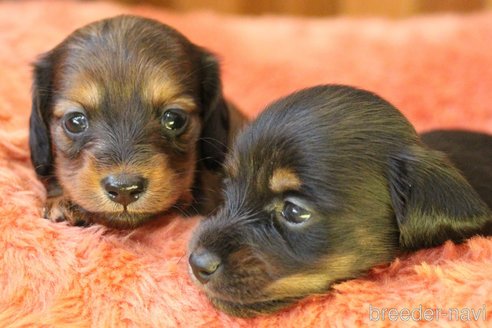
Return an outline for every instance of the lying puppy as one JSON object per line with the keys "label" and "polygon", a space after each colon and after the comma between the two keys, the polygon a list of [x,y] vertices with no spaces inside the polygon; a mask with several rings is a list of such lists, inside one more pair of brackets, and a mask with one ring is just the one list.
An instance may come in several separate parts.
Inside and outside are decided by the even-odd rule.
{"label": "lying puppy", "polygon": [[229,142],[243,120],[242,116],[225,102],[222,95],[219,67],[214,56],[205,50],[193,44],[175,30],[156,21],[132,16],[121,16],[89,24],[76,31],[35,63],[29,138],[32,162],[38,176],[46,185],[47,195],[45,217],[53,221],[68,220],[71,224],[96,222],[121,229],[138,226],[155,215],[173,209],[184,210],[192,204],[201,213],[207,213],[218,205],[221,186],[220,168]]}
{"label": "lying puppy", "polygon": [[[335,282],[360,276],[373,266],[391,261],[403,252],[439,245],[449,239],[458,242],[476,234],[492,234],[492,216],[489,208],[467,181],[442,153],[426,147],[419,139],[413,127],[398,110],[375,94],[345,86],[332,85],[313,87],[293,94],[270,105],[246,131],[238,137],[226,163],[225,204],[216,215],[203,221],[197,229],[191,242],[189,262],[192,273],[214,305],[227,313],[238,316],[252,316],[278,310],[307,295],[324,292]],[[486,177],[488,187],[492,184],[490,169],[483,167]],[[483,145],[490,148],[492,137],[484,136]],[[431,142],[439,137],[427,135]]]}

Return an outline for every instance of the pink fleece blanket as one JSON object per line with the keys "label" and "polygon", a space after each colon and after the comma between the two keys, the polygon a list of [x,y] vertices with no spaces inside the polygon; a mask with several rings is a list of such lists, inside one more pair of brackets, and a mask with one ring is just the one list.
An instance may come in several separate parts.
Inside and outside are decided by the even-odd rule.
{"label": "pink fleece blanket", "polygon": [[[294,307],[271,316],[252,319],[236,319],[216,311],[188,277],[186,250],[191,231],[199,218],[162,221],[130,233],[113,231],[100,226],[81,228],[51,223],[41,218],[41,209],[45,195],[43,187],[36,179],[29,160],[27,123],[30,110],[30,64],[38,54],[51,48],[77,27],[97,19],[123,13],[132,13],[152,17],[176,27],[193,41],[216,52],[221,57],[225,93],[252,118],[269,102],[296,89],[322,83],[345,83],[373,90],[394,103],[421,130],[439,127],[460,127],[492,132],[492,12],[461,16],[433,16],[394,21],[379,19],[306,19],[290,17],[234,17],[207,12],[178,14],[150,7],[124,7],[113,3],[57,1],[0,2],[0,327],[54,326],[141,327],[271,327],[350,326],[372,324],[376,326],[428,324],[432,326],[492,326],[492,238],[477,237],[462,245],[448,243],[441,247],[418,252],[372,271],[366,276],[336,285],[331,292],[304,300]],[[393,308],[398,312],[397,321],[390,320],[388,311]],[[381,321],[385,307],[385,320]]]}

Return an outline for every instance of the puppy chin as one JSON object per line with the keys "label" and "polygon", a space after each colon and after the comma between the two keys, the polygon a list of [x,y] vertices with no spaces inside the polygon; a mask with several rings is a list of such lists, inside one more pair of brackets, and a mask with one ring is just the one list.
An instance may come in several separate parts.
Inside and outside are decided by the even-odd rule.
{"label": "puppy chin", "polygon": [[125,211],[117,213],[95,213],[91,215],[94,223],[99,223],[111,228],[120,229],[132,229],[140,226],[164,214],[163,213],[155,214],[151,214],[133,213]]}
{"label": "puppy chin", "polygon": [[[186,200],[189,197],[186,192],[179,194],[172,193],[166,190],[159,193],[148,193],[136,201],[126,206],[110,201],[108,197],[99,189],[93,190],[86,190],[84,189],[70,194],[70,198],[82,211],[87,220],[86,224],[91,224],[95,223],[104,225],[110,228],[119,229],[134,229],[158,218],[163,217],[168,217],[172,215],[178,215],[181,208],[186,208],[188,204]],[[92,195],[92,197],[87,197],[87,195]]]}
{"label": "puppy chin", "polygon": [[[278,311],[288,307],[297,301],[302,298],[302,296],[296,297],[276,298],[275,296],[262,296],[261,298],[251,297],[236,297],[232,295],[227,295],[221,292],[220,279],[203,285],[194,276],[191,268],[189,266],[189,273],[194,283],[202,289],[209,300],[218,310],[235,317],[249,318],[261,315],[267,315]],[[251,290],[257,290],[257,288],[252,286]]]}
{"label": "puppy chin", "polygon": [[123,209],[119,211],[103,212],[93,212],[89,215],[94,218],[92,219],[93,223],[99,223],[111,228],[120,229],[133,229],[155,220],[162,218],[167,218],[184,214],[182,208],[187,207],[186,203],[178,199],[173,202],[168,204],[160,204],[166,206],[156,207],[145,207],[156,209],[152,212],[148,212],[139,208],[138,210],[132,208],[131,204],[127,209]]}
{"label": "puppy chin", "polygon": [[271,313],[276,312],[283,309],[288,307],[295,303],[299,298],[294,298],[280,299],[250,303],[246,303],[227,301],[212,297],[208,297],[212,304],[218,309],[230,315],[238,317],[246,318],[255,317],[261,315],[267,315]]}

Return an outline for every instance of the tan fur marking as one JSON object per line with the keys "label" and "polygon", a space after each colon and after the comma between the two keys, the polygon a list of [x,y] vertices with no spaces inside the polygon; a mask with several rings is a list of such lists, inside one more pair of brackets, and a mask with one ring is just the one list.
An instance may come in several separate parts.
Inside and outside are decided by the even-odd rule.
{"label": "tan fur marking", "polygon": [[301,182],[299,178],[296,173],[292,170],[287,168],[279,168],[274,170],[269,182],[269,187],[273,192],[280,193],[289,190],[297,190],[301,187]]}
{"label": "tan fur marking", "polygon": [[362,226],[363,227],[353,227],[353,232],[352,230],[353,238],[355,242],[363,247],[368,247],[372,249],[373,249],[377,246],[378,247],[384,247],[384,245],[385,241],[383,241],[379,238],[368,232],[366,227]]}
{"label": "tan fur marking", "polygon": [[[186,174],[178,175],[170,169],[165,156],[161,155],[156,155],[149,160],[147,165],[131,166],[123,165],[100,171],[96,169],[96,159],[90,156],[85,156],[77,170],[75,170],[67,163],[60,163],[59,159],[57,165],[57,174],[60,178],[60,182],[70,197],[87,210],[97,212],[118,213],[123,210],[122,205],[112,202],[105,194],[100,182],[105,177],[109,174],[124,174],[126,173],[142,175],[149,180],[149,184],[145,193],[138,201],[130,204],[127,208],[129,213],[139,213],[143,214],[167,210],[171,206],[180,198],[186,198],[190,190],[193,180],[193,170],[190,169]],[[169,186],[182,186],[179,188],[173,188]],[[193,157],[190,161],[196,160]]]}
{"label": "tan fur marking", "polygon": [[296,296],[322,292],[333,282],[344,277],[350,276],[357,262],[357,255],[353,254],[344,254],[340,255],[333,255],[322,261],[321,267],[317,273],[301,274],[292,275],[275,281],[266,288],[266,293],[277,298],[296,297]]}
{"label": "tan fur marking", "polygon": [[81,111],[85,108],[82,106],[83,105],[76,102],[66,100],[62,100],[57,102],[54,106],[53,112],[53,116],[56,118],[62,118],[67,112],[77,110],[78,107]]}
{"label": "tan fur marking", "polygon": [[90,79],[83,79],[80,84],[70,90],[68,94],[69,99],[72,99],[77,102],[83,105],[87,109],[98,108],[100,104],[101,97],[102,91],[99,85],[95,82]]}
{"label": "tan fur marking", "polygon": [[233,178],[238,176],[239,174],[239,168],[238,161],[235,159],[231,157],[227,158],[224,164],[224,169],[228,176]]}
{"label": "tan fur marking", "polygon": [[86,74],[81,73],[74,77],[72,81],[63,94],[63,98],[56,103],[55,104],[53,113],[55,117],[60,118],[67,112],[74,109],[80,108],[88,111],[99,108],[102,94],[102,91],[97,83],[88,78]]}
{"label": "tan fur marking", "polygon": [[166,81],[162,74],[152,74],[147,78],[142,91],[144,99],[155,106],[177,105],[182,109],[190,113],[195,111],[197,106],[191,97],[185,96],[182,95],[178,83],[173,79]]}

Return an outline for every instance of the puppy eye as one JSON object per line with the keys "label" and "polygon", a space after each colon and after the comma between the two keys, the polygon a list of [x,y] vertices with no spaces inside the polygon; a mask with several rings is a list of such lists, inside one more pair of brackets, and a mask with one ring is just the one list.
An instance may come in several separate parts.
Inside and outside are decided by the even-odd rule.
{"label": "puppy eye", "polygon": [[284,204],[281,214],[284,219],[289,222],[295,224],[299,224],[304,222],[310,219],[312,215],[311,212],[291,202],[287,201]]}
{"label": "puppy eye", "polygon": [[168,131],[172,132],[174,135],[178,135],[182,133],[186,127],[188,121],[188,117],[187,113],[180,109],[169,109],[162,115],[161,119],[161,123],[164,128]]}
{"label": "puppy eye", "polygon": [[72,112],[65,115],[64,124],[65,130],[71,134],[79,134],[87,130],[88,126],[88,120],[86,116],[82,113],[78,112]]}

